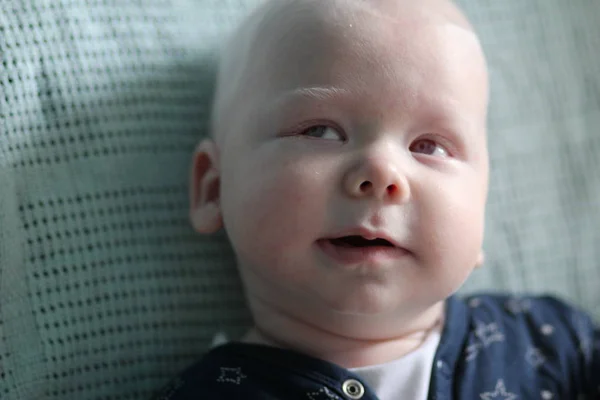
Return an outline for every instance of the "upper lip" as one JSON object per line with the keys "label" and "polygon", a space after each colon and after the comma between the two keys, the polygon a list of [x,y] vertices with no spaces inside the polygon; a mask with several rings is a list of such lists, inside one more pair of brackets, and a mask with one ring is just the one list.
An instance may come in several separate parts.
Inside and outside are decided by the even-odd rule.
{"label": "upper lip", "polygon": [[391,243],[394,247],[404,247],[397,242],[391,235],[383,231],[376,230],[372,230],[367,228],[361,227],[352,228],[341,231],[331,236],[326,239],[337,239],[342,237],[353,236],[361,236],[368,240],[383,239]]}

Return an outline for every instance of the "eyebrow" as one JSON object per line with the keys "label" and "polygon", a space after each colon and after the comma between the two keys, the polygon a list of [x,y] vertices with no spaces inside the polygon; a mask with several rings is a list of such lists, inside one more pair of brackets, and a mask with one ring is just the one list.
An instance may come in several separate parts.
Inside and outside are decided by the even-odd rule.
{"label": "eyebrow", "polygon": [[349,90],[337,87],[324,87],[317,86],[313,87],[303,87],[290,90],[281,95],[275,102],[276,104],[285,103],[294,100],[298,98],[303,99],[309,99],[321,101],[326,101],[348,96],[351,92]]}

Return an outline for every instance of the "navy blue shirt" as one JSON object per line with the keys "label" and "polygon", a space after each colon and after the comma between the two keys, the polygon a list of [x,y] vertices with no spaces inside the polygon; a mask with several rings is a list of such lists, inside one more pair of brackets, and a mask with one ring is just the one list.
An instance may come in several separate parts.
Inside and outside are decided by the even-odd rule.
{"label": "navy blue shirt", "polygon": [[[600,400],[600,333],[586,314],[552,297],[513,297],[497,295],[480,295],[462,299],[454,296],[447,300],[445,324],[433,364],[428,400],[466,399],[501,400]],[[212,349],[202,359],[170,383],[156,398],[163,400],[205,399],[210,400],[230,399],[251,400],[376,400],[377,396],[359,376],[340,366],[292,351],[259,345],[231,343]]]}

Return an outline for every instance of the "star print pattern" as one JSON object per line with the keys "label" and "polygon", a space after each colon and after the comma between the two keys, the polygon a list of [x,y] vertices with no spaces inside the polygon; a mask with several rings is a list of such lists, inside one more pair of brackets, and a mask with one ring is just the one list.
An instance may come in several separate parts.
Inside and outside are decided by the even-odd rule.
{"label": "star print pattern", "polygon": [[554,394],[552,392],[545,390],[544,389],[541,393],[541,396],[542,400],[550,400],[554,398]]}
{"label": "star print pattern", "polygon": [[504,334],[498,330],[497,323],[483,324],[485,323],[477,322],[477,327],[474,334],[477,340],[475,343],[468,345],[465,351],[466,353],[466,360],[469,361],[475,359],[481,350],[488,347],[493,343],[497,342],[501,342],[505,340]]}
{"label": "star print pattern", "polygon": [[242,379],[247,377],[241,373],[241,368],[234,368],[220,367],[221,374],[217,380],[217,382],[224,383],[232,383],[237,385],[241,384]]}
{"label": "star print pattern", "polygon": [[529,311],[531,307],[531,301],[527,299],[513,298],[508,300],[505,304],[505,308],[510,312],[515,315],[523,313]]}
{"label": "star print pattern", "polygon": [[480,343],[476,343],[468,346],[467,347],[465,351],[466,355],[466,361],[471,361],[477,357],[481,348],[482,347]]}
{"label": "star print pattern", "polygon": [[309,400],[340,400],[340,398],[335,394],[331,392],[328,388],[324,387],[319,390],[320,391],[315,392],[311,392],[307,393],[307,396]]}
{"label": "star print pattern", "polygon": [[548,324],[543,324],[540,330],[540,331],[544,336],[548,336],[553,334],[554,332],[554,328],[552,325]]}
{"label": "star print pattern", "polygon": [[472,298],[469,302],[469,306],[472,308],[476,308],[480,306],[481,302],[482,301],[478,298]]}
{"label": "star print pattern", "polygon": [[486,392],[479,395],[482,400],[514,400],[518,397],[513,393],[507,392],[505,385],[503,380],[498,380],[494,392]]}
{"label": "star print pattern", "polygon": [[475,334],[485,347],[487,347],[491,344],[495,342],[500,342],[504,340],[504,334],[498,330],[497,323],[491,323],[486,325],[480,323],[476,329]]}
{"label": "star print pattern", "polygon": [[[501,296],[478,295],[465,301],[455,298],[448,301],[446,326],[438,349],[443,358],[434,357],[431,373],[437,377],[436,382],[451,382],[446,388],[459,388],[455,398],[487,400],[547,400],[597,398],[600,393],[596,380],[598,349],[600,338],[589,317],[554,298],[531,298],[527,301]],[[313,360],[304,360],[298,355],[292,357],[275,349],[265,353],[241,344],[230,343],[211,350],[206,362],[202,361],[189,373],[182,375],[182,379],[159,393],[155,400],[182,400],[183,395],[196,394],[198,398],[232,398],[257,399],[265,397],[276,373],[277,385],[281,390],[299,394],[305,400],[343,400],[342,384],[348,377],[348,370]],[[441,386],[431,387],[440,398],[452,395]],[[543,379],[547,371],[561,371],[554,380]],[[578,363],[563,363],[570,359],[577,359]],[[239,364],[242,358],[246,364]]]}
{"label": "star print pattern", "polygon": [[526,358],[527,362],[535,368],[536,368],[544,364],[546,360],[546,358],[539,348],[531,348],[527,351]]}

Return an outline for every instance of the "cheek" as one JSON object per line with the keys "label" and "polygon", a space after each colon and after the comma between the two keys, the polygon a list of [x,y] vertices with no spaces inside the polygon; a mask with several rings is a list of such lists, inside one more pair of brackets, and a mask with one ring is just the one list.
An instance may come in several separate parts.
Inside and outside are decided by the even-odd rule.
{"label": "cheek", "polygon": [[485,204],[485,191],[476,179],[460,184],[436,187],[428,197],[427,206],[423,211],[428,215],[425,234],[429,237],[429,254],[437,264],[453,270],[459,270],[463,267],[472,268],[482,246]]}
{"label": "cheek", "polygon": [[322,177],[309,162],[302,163],[284,159],[270,159],[266,157],[256,157],[257,162],[241,163],[228,174],[224,174],[222,185],[222,207],[226,230],[239,256],[277,258],[281,263],[281,257],[291,256],[295,248],[315,240],[325,213],[326,203],[326,186]]}

